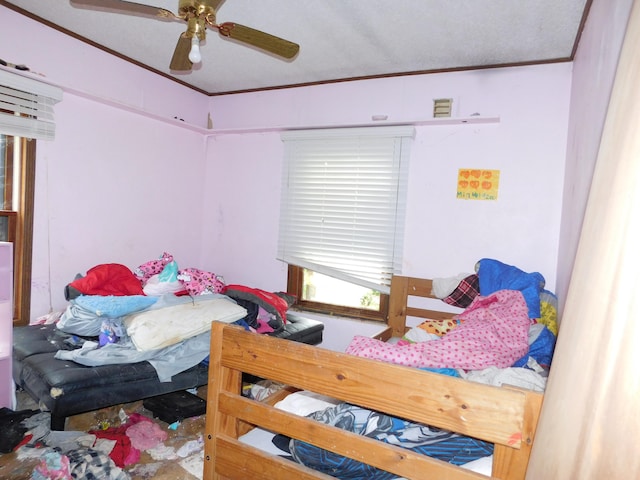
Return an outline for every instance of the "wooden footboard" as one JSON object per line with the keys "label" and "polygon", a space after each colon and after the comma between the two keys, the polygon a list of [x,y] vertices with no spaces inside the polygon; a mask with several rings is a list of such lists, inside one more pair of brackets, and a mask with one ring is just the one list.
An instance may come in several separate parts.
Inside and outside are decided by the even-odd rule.
{"label": "wooden footboard", "polygon": [[243,372],[305,390],[312,391],[394,416],[472,436],[495,444],[492,479],[524,479],[542,401],[542,394],[520,389],[493,387],[419,370],[356,357],[302,344],[245,332],[241,328],[214,322],[211,333],[211,349],[206,421],[204,479],[245,479],[249,478],[290,479],[332,478],[291,461],[270,455],[237,441],[239,434],[249,424],[286,435],[391,472],[399,477],[410,479],[428,478],[451,479],[484,479],[488,477],[416,453],[276,409],[270,406],[241,396]]}

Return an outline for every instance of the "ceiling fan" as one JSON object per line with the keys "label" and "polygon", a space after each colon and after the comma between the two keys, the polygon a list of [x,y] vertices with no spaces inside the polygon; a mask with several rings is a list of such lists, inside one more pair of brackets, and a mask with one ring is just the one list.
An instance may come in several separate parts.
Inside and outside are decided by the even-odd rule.
{"label": "ceiling fan", "polygon": [[224,0],[179,0],[177,15],[166,9],[138,3],[121,0],[70,0],[70,3],[91,8],[107,9],[126,14],[146,16],[164,20],[182,21],[187,23],[187,29],[179,38],[170,63],[170,69],[177,71],[191,71],[193,64],[201,62],[200,43],[206,36],[206,27],[215,28],[221,35],[258,48],[289,60],[299,52],[299,45],[289,41],[249,27],[232,22],[216,24],[216,10]]}

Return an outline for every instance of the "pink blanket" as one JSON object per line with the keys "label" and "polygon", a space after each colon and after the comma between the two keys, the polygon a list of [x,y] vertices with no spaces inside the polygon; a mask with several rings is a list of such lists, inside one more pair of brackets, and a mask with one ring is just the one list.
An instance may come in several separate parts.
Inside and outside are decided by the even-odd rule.
{"label": "pink blanket", "polygon": [[346,353],[359,356],[412,367],[447,368],[461,368],[467,370],[483,369],[492,366],[503,368],[508,367],[528,352],[528,331],[530,323],[527,305],[521,292],[514,290],[502,290],[485,297],[477,296],[466,310],[458,316],[464,322],[438,340],[404,345],[390,344],[367,337],[356,336],[346,349]]}

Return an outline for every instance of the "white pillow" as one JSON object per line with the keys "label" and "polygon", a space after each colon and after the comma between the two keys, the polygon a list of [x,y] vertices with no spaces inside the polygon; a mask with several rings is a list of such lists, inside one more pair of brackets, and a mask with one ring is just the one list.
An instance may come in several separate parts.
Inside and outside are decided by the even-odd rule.
{"label": "white pillow", "polygon": [[204,301],[190,302],[136,313],[125,317],[124,322],[127,333],[138,351],[147,351],[166,347],[210,330],[212,321],[231,323],[243,318],[247,315],[246,309],[227,298],[215,298]]}

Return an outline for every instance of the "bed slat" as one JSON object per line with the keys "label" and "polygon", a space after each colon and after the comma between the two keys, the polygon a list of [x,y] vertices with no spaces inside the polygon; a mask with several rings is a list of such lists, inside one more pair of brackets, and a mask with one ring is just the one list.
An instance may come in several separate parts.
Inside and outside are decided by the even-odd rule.
{"label": "bed slat", "polygon": [[[518,449],[521,439],[513,435],[521,431],[525,396],[521,391],[488,386],[415,369],[352,356],[315,347],[247,333],[239,327],[229,327],[224,333],[226,337],[223,347],[222,365],[228,368],[240,370],[262,378],[266,378],[304,390],[309,390],[375,410],[382,410],[393,415],[465,434],[474,432],[474,436],[490,442],[509,444]],[[487,427],[487,419],[496,419]]]}
{"label": "bed slat", "polygon": [[220,436],[215,440],[217,453],[215,465],[216,474],[222,477],[204,476],[205,479],[214,478],[225,478],[238,480],[259,479],[300,480],[335,480],[335,478],[310,469],[300,464],[275,456],[269,455],[254,447],[244,444],[233,438]]}
{"label": "bed slat", "polygon": [[[206,423],[204,479],[237,478],[270,478],[299,480],[333,478],[239,442],[237,438],[254,425],[290,436],[412,479],[466,480],[488,478],[484,476],[396,447],[281,411],[241,396],[242,372],[289,385],[291,389],[309,390],[373,410],[482,439],[495,444],[492,479],[507,480],[524,480],[542,402],[542,394],[516,388],[498,388],[432,373],[330,351],[320,348],[245,332],[240,328],[214,322],[212,327]],[[378,337],[384,339],[405,334],[407,316],[434,319],[451,318],[454,314],[407,306],[410,296],[433,298],[431,280],[393,276],[389,309],[389,328]]]}
{"label": "bed slat", "polygon": [[[347,431],[339,431],[334,427],[313,420],[300,417],[234,394],[221,393],[219,404],[220,412],[226,415],[234,416],[248,423],[259,425],[265,429],[299,439],[308,443],[312,443],[322,448],[386,470],[404,478],[418,478],[426,468],[430,468],[435,478],[441,479],[446,478],[453,472],[458,472],[459,468],[444,462],[366,437]],[[465,470],[466,475],[459,480],[477,480],[486,479],[485,476]],[[359,453],[366,451],[366,455]]]}

